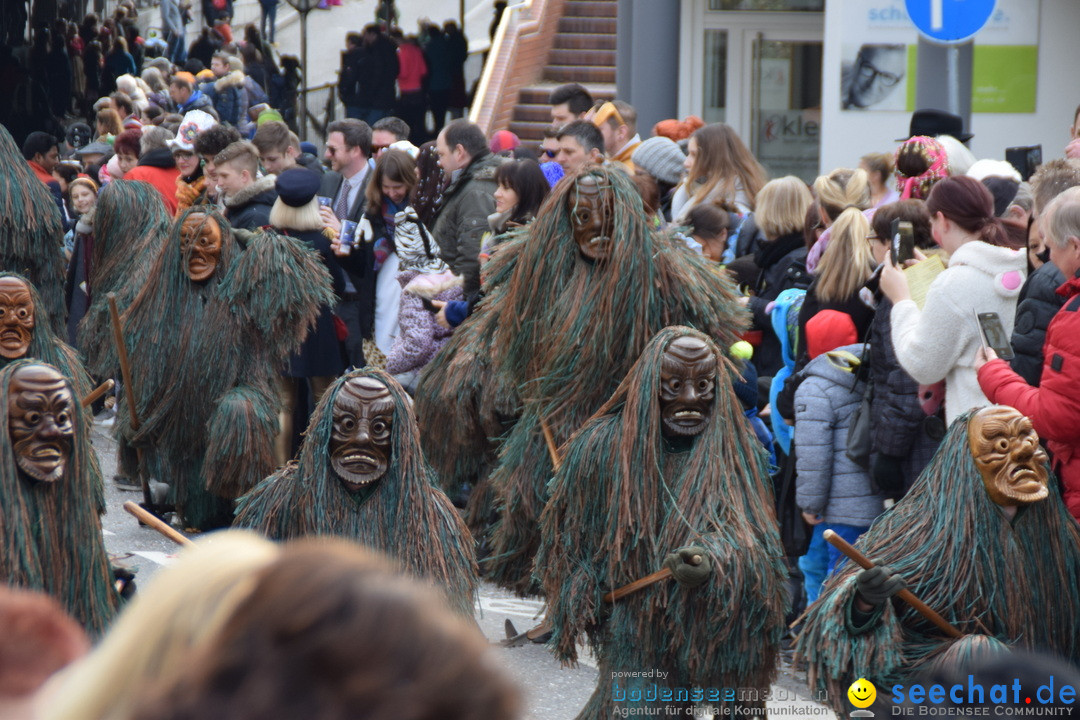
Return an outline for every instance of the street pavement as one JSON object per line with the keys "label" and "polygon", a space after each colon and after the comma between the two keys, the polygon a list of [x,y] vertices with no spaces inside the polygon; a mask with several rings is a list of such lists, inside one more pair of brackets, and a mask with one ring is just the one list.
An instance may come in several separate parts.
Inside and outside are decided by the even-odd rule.
{"label": "street pavement", "polygon": [[[527,710],[523,720],[569,720],[577,715],[596,686],[598,675],[594,659],[582,648],[582,661],[577,668],[562,667],[543,645],[530,643],[514,648],[505,648],[498,644],[504,637],[504,623],[508,618],[520,630],[531,628],[539,619],[544,605],[539,599],[521,599],[485,582],[481,587],[476,619],[484,634],[497,648],[499,663],[518,683],[525,694]],[[169,564],[177,551],[177,546],[150,528],[139,526],[137,520],[122,509],[123,502],[141,500],[141,493],[120,489],[111,481],[116,469],[116,446],[111,434],[111,428],[99,420],[95,424],[92,440],[100,459],[105,482],[108,512],[102,520],[105,545],[113,560],[135,570],[137,586],[145,586],[161,568]],[[773,688],[774,696],[782,699],[768,704],[771,711],[783,706],[783,713],[799,713],[823,720],[834,720],[834,713],[811,701],[803,673],[796,673],[785,663]]]}

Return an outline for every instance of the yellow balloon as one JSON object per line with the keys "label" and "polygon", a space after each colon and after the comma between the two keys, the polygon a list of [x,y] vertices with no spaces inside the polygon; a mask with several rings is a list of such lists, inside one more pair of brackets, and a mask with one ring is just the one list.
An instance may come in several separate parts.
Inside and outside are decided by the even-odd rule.
{"label": "yellow balloon", "polygon": [[860,678],[849,687],[847,695],[851,704],[857,708],[866,708],[873,704],[876,698],[876,689],[874,685],[864,678]]}

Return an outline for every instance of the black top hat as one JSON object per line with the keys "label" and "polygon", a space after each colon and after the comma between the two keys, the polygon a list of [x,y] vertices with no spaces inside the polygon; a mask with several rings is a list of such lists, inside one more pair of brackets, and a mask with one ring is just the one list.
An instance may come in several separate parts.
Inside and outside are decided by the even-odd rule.
{"label": "black top hat", "polygon": [[903,142],[915,136],[923,136],[934,137],[940,135],[949,135],[964,143],[968,142],[973,137],[972,133],[963,133],[963,120],[961,116],[934,109],[916,110],[912,115],[909,127],[909,136],[902,138],[898,138],[896,142]]}

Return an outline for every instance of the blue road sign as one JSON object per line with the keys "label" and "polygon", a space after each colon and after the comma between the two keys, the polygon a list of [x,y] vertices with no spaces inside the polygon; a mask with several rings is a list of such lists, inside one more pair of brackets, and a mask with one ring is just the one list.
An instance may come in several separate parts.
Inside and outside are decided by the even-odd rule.
{"label": "blue road sign", "polygon": [[958,43],[968,40],[981,30],[994,12],[996,0],[905,0],[906,8],[911,19],[920,32],[930,40],[942,43]]}

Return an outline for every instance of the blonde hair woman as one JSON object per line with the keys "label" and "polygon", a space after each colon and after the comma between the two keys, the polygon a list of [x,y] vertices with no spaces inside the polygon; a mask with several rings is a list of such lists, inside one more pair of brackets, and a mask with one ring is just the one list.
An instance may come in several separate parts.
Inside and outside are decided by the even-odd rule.
{"label": "blonde hair woman", "polygon": [[810,251],[807,258],[807,267],[812,272],[816,272],[816,267],[828,245],[831,235],[831,224],[848,208],[856,208],[861,211],[869,211],[872,206],[870,181],[866,171],[861,169],[839,168],[826,175],[820,176],[814,181],[813,188],[822,221],[826,229]]}
{"label": "blonde hair woman", "polygon": [[104,640],[93,653],[66,671],[47,692],[53,699],[39,716],[44,720],[119,720],[130,717],[139,694],[153,679],[177,674],[186,663],[190,652],[208,642],[218,634],[237,606],[246,600],[255,584],[257,574],[279,556],[277,546],[253,533],[241,531],[226,531],[209,536],[181,552],[177,561],[161,571],[123,612]]}
{"label": "blonde hair woman", "polygon": [[734,203],[742,214],[753,211],[758,194],[765,184],[767,174],[732,128],[724,123],[714,123],[700,128],[691,137],[687,145],[688,155],[684,164],[688,175],[676,191],[672,203],[672,215],[678,225],[682,223],[691,208],[706,201]]}
{"label": "blonde hair woman", "polygon": [[839,214],[831,229],[831,239],[815,271],[815,279],[808,289],[799,316],[798,346],[796,356],[800,365],[807,361],[805,331],[806,323],[822,310],[833,310],[845,313],[852,318],[858,342],[863,342],[874,317],[874,310],[863,298],[863,287],[873,274],[877,265],[869,238],[871,225],[859,208],[851,207]]}

